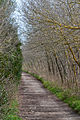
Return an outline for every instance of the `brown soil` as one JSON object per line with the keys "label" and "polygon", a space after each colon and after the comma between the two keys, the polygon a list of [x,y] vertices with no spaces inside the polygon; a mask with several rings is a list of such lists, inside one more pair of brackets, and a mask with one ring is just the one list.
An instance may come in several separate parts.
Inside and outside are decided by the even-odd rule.
{"label": "brown soil", "polygon": [[24,120],[80,120],[80,116],[76,113],[70,108],[68,106],[66,103],[64,103],[61,101],[54,95],[46,89],[43,87],[42,83],[30,75],[25,73],[23,73],[22,76],[21,84],[19,88],[19,101],[20,105],[19,108],[20,112],[19,116]]}

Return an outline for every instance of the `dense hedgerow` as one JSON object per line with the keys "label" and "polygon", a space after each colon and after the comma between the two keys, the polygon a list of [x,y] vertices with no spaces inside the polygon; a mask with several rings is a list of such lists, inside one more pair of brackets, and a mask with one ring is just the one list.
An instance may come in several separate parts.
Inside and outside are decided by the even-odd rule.
{"label": "dense hedgerow", "polygon": [[13,48],[13,46],[10,46],[12,49],[10,52],[9,50],[10,54],[6,53],[7,52],[3,53],[5,52],[1,53],[0,51],[0,116],[5,116],[3,115],[7,114],[8,111],[5,111],[5,109],[7,110],[6,108],[9,106],[11,99],[14,94],[16,87],[19,83],[21,75],[22,61],[22,55],[20,47],[20,43],[19,43]]}
{"label": "dense hedgerow", "polygon": [[11,25],[9,19],[11,12],[11,7],[10,0],[0,0],[0,120],[6,120],[9,118],[6,118],[10,112],[10,105],[17,87],[20,81],[21,76],[22,60],[22,53],[20,48],[21,44],[19,40],[18,41],[17,31],[15,27],[13,27],[12,23]]}

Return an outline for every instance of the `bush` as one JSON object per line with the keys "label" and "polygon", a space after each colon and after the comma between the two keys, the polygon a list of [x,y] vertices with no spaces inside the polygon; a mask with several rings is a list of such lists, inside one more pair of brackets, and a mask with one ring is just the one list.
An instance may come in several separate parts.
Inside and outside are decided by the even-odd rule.
{"label": "bush", "polygon": [[17,45],[13,47],[14,46],[10,46],[11,48],[11,50],[9,50],[10,54],[5,51],[6,52],[0,52],[0,64],[1,62],[0,67],[0,112],[1,116],[3,114],[4,117],[6,113],[6,112],[7,111],[3,112],[5,108],[5,106],[8,107],[12,98],[12,97],[14,94],[16,87],[16,85],[17,87],[20,81],[22,69],[22,55],[20,47],[21,44],[19,42]]}

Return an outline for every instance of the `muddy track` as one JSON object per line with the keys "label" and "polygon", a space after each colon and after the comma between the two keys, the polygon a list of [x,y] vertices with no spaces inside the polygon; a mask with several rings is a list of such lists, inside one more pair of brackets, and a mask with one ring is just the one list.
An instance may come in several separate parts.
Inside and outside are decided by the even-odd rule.
{"label": "muddy track", "polygon": [[24,120],[80,120],[80,116],[76,113],[70,108],[69,108],[67,104],[64,103],[57,98],[56,97],[56,96],[51,93],[46,89],[43,86],[40,81],[39,81],[30,75],[25,73],[23,73],[22,76],[21,84],[19,88],[19,97],[20,101],[19,99],[20,104],[19,108],[20,112],[19,116]]}

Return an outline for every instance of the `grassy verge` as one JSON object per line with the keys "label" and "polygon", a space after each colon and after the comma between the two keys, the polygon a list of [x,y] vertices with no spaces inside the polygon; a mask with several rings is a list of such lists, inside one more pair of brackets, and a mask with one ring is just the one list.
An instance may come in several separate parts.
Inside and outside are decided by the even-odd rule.
{"label": "grassy verge", "polygon": [[80,114],[80,96],[72,95],[70,90],[64,90],[54,85],[53,84],[52,82],[48,81],[46,81],[41,77],[33,73],[27,72],[29,71],[23,71],[30,74],[36,78],[43,83],[44,87],[46,88],[58,97],[58,98],[66,103],[77,112]]}
{"label": "grassy verge", "polygon": [[[11,104],[8,109],[5,117],[4,120],[23,120],[17,115],[19,111],[18,110],[18,104],[17,100],[12,100]],[[5,109],[5,111],[6,111],[6,110]]]}

